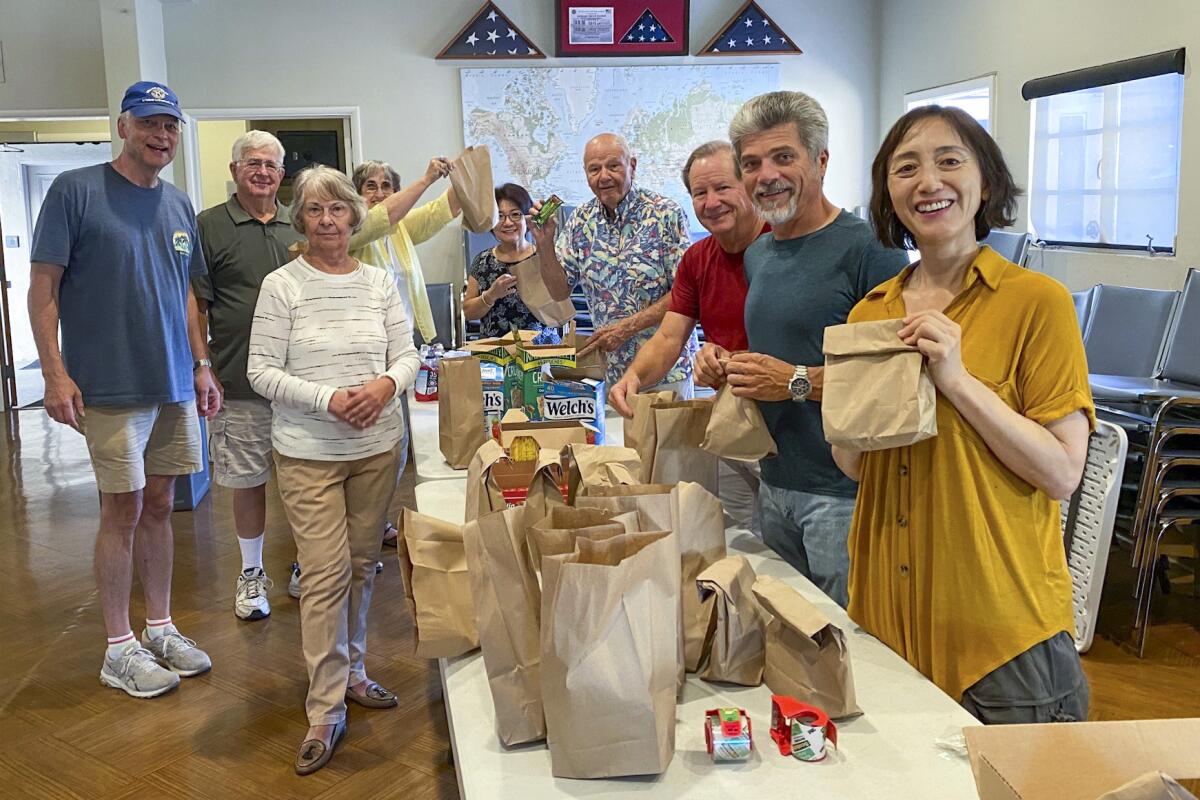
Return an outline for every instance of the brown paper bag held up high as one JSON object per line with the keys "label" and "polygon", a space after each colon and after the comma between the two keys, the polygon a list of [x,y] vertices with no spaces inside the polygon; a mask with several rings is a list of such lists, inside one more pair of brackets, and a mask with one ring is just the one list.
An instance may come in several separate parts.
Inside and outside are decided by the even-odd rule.
{"label": "brown paper bag held up high", "polygon": [[795,590],[774,577],[758,576],[753,585],[753,592],[762,609],[769,617],[766,628],[764,681],[773,693],[790,696],[821,709],[835,720],[863,713],[857,705],[850,659],[842,631],[831,623],[824,614]]}
{"label": "brown paper bag held up high", "polygon": [[438,371],[439,393],[438,400],[440,449],[448,464],[456,470],[467,466],[476,452],[487,438],[484,425],[482,385],[479,360],[472,357],[442,358]]}
{"label": "brown paper bag held up high", "polygon": [[764,667],[765,643],[764,618],[752,591],[756,575],[743,555],[725,557],[703,571],[696,580],[699,595],[703,600],[711,596],[715,602],[715,615],[708,659],[699,674],[702,679],[757,687],[761,683]]}
{"label": "brown paper bag held up high", "polygon": [[626,533],[603,541],[577,540],[578,548],[573,554],[548,557],[543,561],[542,646],[542,688],[553,776],[568,778],[597,778],[663,773],[673,757],[675,742],[678,617],[680,581],[678,551],[672,532]]}
{"label": "brown paper bag held up high", "polygon": [[662,485],[641,485],[594,488],[595,494],[578,498],[576,503],[581,507],[600,508],[615,514],[636,510],[642,519],[641,528],[663,528],[673,530],[680,548],[682,607],[682,627],[684,638],[684,664],[687,671],[696,672],[706,653],[706,645],[715,604],[712,597],[702,602],[695,588],[695,580],[706,568],[725,557],[726,547],[722,505],[714,495],[696,483],[681,483],[674,486]]}
{"label": "brown paper bag held up high", "polygon": [[550,509],[548,515],[529,526],[527,530],[528,544],[534,566],[540,571],[543,557],[568,554],[574,552],[576,539],[580,537],[600,539],[608,538],[625,532],[624,526],[613,520],[614,513],[599,509],[558,506]]}
{"label": "brown paper bag held up high", "polygon": [[904,321],[890,320],[845,324],[826,328],[824,334],[825,367],[821,406],[824,434],[827,442],[855,451],[878,450],[908,445],[936,436],[936,391],[919,350],[903,343],[897,335]]}
{"label": "brown paper bag held up high", "polygon": [[642,461],[643,482],[669,484],[686,481],[699,483],[713,494],[717,493],[718,458],[701,449],[713,406],[710,400],[674,401],[654,399],[648,405],[643,395],[635,395],[633,401],[634,418],[625,429],[626,445],[635,447]]}
{"label": "brown paper bag held up high", "polygon": [[405,508],[401,520],[401,530],[397,540],[397,552],[405,594],[414,622],[415,654],[421,658],[446,658],[455,657],[478,647],[479,641],[461,527]]}
{"label": "brown paper bag held up high", "polygon": [[757,461],[777,454],[777,447],[765,423],[756,401],[734,395],[727,383],[717,393],[701,447],[706,451],[718,457],[741,461]]}
{"label": "brown paper bag held up high", "polygon": [[576,312],[574,304],[569,297],[562,300],[555,300],[542,279],[539,258],[536,254],[526,260],[509,266],[509,270],[517,279],[517,290],[522,301],[540,322],[551,327],[561,327],[576,317]]}
{"label": "brown paper bag held up high", "polygon": [[545,737],[545,723],[541,699],[539,625],[541,594],[525,539],[525,508],[517,507],[482,517],[466,525],[463,532],[482,654],[494,704],[498,737],[505,746],[540,740]]}
{"label": "brown paper bag held up high", "polygon": [[449,177],[463,211],[463,226],[476,233],[484,233],[493,229],[499,220],[495,198],[490,153],[486,145],[469,147],[455,160]]}

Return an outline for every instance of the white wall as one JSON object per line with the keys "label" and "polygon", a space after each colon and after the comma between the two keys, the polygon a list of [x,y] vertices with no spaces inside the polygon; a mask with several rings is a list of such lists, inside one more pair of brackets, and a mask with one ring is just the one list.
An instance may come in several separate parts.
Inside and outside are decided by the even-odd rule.
{"label": "white wall", "polygon": [[[298,0],[282,3],[205,0],[195,4],[165,5],[163,10],[170,82],[186,108],[313,106],[360,106],[364,156],[390,160],[406,180],[420,173],[431,155],[456,155],[463,147],[459,67],[524,67],[723,62],[715,58],[617,59],[549,59],[542,61],[436,61],[433,57],[480,6],[479,0],[359,0],[336,7],[322,0]],[[875,146],[878,127],[878,0],[777,0],[765,4],[777,23],[798,42],[805,55],[759,59],[782,62],[781,86],[810,92],[824,104],[831,120],[831,163],[827,184],[833,201],[848,208],[865,202],[868,190],[865,165]],[[553,3],[548,0],[506,0],[500,5],[514,23],[546,53],[554,51]],[[461,233],[453,225],[419,249],[429,281],[462,281]],[[740,6],[729,0],[691,0],[691,50],[702,46]],[[728,59],[726,63],[746,63],[746,59]]]}
{"label": "white wall", "polygon": [[[903,94],[996,71],[997,97],[994,133],[1019,184],[1029,184],[1030,156],[1030,104],[1020,97],[1021,85],[1029,79],[1187,46],[1189,62],[1185,88],[1177,257],[1070,251],[1033,252],[1030,266],[1047,272],[1075,291],[1101,282],[1155,288],[1181,288],[1188,267],[1200,265],[1200,110],[1200,87],[1193,64],[1200,55],[1200,5],[1194,0],[1156,0],[1140,4],[1122,0],[1010,0],[885,0],[881,9],[880,130],[876,145],[903,110]],[[1023,202],[1018,227],[1026,229],[1027,207]]]}
{"label": "white wall", "polygon": [[0,39],[3,43],[6,81],[0,84],[0,117],[26,111],[69,111],[79,109],[102,109],[106,107],[104,59],[101,44],[99,5],[96,0],[0,0]]}

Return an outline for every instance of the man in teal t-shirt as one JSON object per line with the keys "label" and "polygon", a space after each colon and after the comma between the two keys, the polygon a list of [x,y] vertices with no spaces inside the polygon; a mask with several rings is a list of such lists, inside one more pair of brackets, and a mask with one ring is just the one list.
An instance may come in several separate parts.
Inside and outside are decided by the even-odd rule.
{"label": "man in teal t-shirt", "polygon": [[872,288],[897,274],[908,261],[902,252],[881,247],[866,223],[829,202],[822,186],[828,159],[828,121],[818,102],[801,92],[774,92],[749,100],[734,117],[729,131],[742,181],[760,215],[773,226],[746,250],[744,265],[749,289],[744,312],[750,353],[733,355],[708,350],[698,360],[698,376],[727,380],[742,395],[756,399],[778,447],[778,457],[761,460],[762,480],[760,495],[763,541],[843,607],[847,604],[848,534],[857,486],[840,472],[824,439],[821,422],[822,348],[824,328],[845,322],[852,307]]}
{"label": "man in teal t-shirt", "polygon": [[[157,177],[173,158],[184,119],[173,91],[161,84],[143,80],[128,87],[116,126],[124,146],[113,162],[62,173],[48,189],[33,238],[29,307],[45,385],[45,407],[50,417],[84,434],[100,494],[100,519],[94,558],[99,601],[108,633],[108,645],[100,674],[101,683],[137,697],[153,697],[176,687],[182,677],[209,670],[210,658],[172,624],[170,608],[173,538],[170,517],[176,476],[202,470],[202,451],[197,413],[212,418],[220,408],[220,390],[213,376],[190,282],[206,271],[191,203],[182,191]],[[135,552],[148,616],[140,644],[132,632],[128,611]]]}

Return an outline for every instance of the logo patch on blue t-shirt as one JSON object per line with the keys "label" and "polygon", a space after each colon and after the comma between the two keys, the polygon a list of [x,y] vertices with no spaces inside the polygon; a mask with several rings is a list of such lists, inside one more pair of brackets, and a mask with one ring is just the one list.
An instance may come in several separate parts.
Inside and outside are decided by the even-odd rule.
{"label": "logo patch on blue t-shirt", "polygon": [[187,232],[178,230],[173,233],[172,243],[175,251],[185,256],[190,256],[191,252],[191,246],[190,237]]}

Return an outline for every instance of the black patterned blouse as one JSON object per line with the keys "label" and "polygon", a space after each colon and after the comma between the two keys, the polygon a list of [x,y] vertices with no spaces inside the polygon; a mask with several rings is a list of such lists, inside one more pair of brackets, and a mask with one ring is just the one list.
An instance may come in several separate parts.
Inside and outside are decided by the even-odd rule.
{"label": "black patterned blouse", "polygon": [[[486,338],[502,336],[509,333],[513,327],[522,330],[542,330],[545,326],[540,323],[516,293],[499,300],[479,321],[481,333]],[[492,249],[490,248],[476,255],[469,269],[469,275],[477,281],[481,295],[486,290],[502,275],[508,273],[509,265],[496,258]]]}

